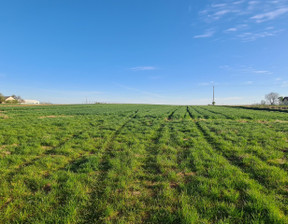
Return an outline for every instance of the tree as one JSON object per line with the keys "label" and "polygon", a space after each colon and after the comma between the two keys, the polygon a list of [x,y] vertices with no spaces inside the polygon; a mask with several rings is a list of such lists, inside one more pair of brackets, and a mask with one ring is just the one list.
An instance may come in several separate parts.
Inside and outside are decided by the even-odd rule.
{"label": "tree", "polygon": [[267,103],[270,103],[270,105],[274,105],[278,102],[279,94],[275,92],[271,92],[271,93],[265,95],[265,99],[269,102]]}
{"label": "tree", "polygon": [[24,103],[24,101],[21,96],[17,96],[16,99],[18,102],[19,103]]}
{"label": "tree", "polygon": [[21,97],[21,96],[12,95],[12,96],[17,102],[18,103],[23,103],[24,101]]}
{"label": "tree", "polygon": [[0,93],[0,104],[4,102],[5,101],[5,97]]}
{"label": "tree", "polygon": [[284,98],[285,97],[282,96],[278,97],[278,99],[279,105],[283,105],[284,101],[283,103],[284,99]]}
{"label": "tree", "polygon": [[265,100],[261,100],[260,104],[262,105],[266,105],[266,101]]}

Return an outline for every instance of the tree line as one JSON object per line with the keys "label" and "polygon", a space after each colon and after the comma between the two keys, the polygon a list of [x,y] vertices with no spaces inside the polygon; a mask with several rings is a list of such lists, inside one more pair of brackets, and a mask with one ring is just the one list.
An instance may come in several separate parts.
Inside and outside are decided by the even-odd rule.
{"label": "tree line", "polygon": [[265,100],[263,100],[261,101],[261,105],[267,105],[265,104],[272,105],[288,105],[288,97],[284,97],[279,95],[279,94],[275,92],[271,92],[271,93],[265,95]]}

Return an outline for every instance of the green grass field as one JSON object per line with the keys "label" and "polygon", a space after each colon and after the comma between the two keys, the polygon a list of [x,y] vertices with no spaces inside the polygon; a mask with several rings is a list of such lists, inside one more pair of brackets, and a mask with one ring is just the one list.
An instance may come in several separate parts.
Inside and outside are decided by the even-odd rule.
{"label": "green grass field", "polygon": [[236,223],[288,223],[288,164],[287,160],[288,142],[288,111],[272,110],[260,110],[256,108],[208,106],[164,106],[142,105],[99,105],[35,106],[0,106],[0,223]]}

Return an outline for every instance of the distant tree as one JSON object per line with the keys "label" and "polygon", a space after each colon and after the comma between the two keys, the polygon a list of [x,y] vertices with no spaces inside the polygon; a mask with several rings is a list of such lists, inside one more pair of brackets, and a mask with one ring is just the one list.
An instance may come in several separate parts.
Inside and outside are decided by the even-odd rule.
{"label": "distant tree", "polygon": [[283,105],[284,103],[284,98],[285,97],[282,96],[278,97],[278,99],[279,105]]}
{"label": "distant tree", "polygon": [[24,101],[25,100],[20,97],[22,96],[17,96],[17,99],[15,99],[19,102],[17,103],[23,103]]}
{"label": "distant tree", "polygon": [[0,93],[0,104],[4,102],[5,101],[5,97]]}
{"label": "distant tree", "polygon": [[18,103],[23,103],[24,101],[21,97],[21,96],[12,95],[12,96],[17,102]]}
{"label": "distant tree", "polygon": [[266,101],[265,100],[261,100],[260,104],[262,105],[266,105]]}
{"label": "distant tree", "polygon": [[270,105],[274,105],[277,104],[279,96],[279,94],[274,92],[272,92],[270,93],[265,95],[265,98]]}

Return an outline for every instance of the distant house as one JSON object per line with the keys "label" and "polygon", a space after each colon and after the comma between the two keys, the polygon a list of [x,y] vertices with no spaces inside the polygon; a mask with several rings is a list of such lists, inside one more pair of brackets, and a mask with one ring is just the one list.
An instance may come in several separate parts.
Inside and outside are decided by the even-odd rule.
{"label": "distant house", "polygon": [[288,97],[284,97],[282,102],[283,102],[284,105],[288,105]]}
{"label": "distant house", "polygon": [[28,105],[40,104],[40,102],[36,100],[23,100],[25,101],[21,104],[30,104]]}
{"label": "distant house", "polygon": [[10,96],[4,96],[5,99],[4,102],[8,103],[16,100],[14,97]]}

